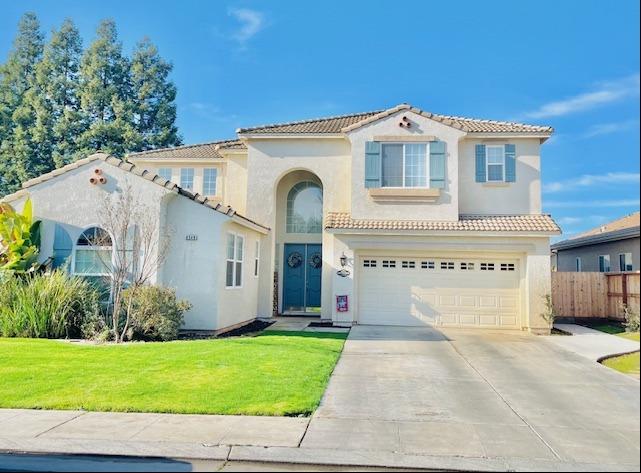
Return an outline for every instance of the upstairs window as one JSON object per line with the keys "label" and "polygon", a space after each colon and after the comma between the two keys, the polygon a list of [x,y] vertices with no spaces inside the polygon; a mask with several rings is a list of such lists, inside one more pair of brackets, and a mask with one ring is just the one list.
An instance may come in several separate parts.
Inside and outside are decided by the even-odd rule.
{"label": "upstairs window", "polygon": [[488,145],[486,146],[487,160],[487,178],[488,182],[500,182],[505,181],[505,146]]}
{"label": "upstairs window", "polygon": [[382,145],[381,161],[382,165],[382,187],[414,187],[423,188],[428,187],[428,154],[429,152],[427,143],[411,143],[403,144],[390,143]]}
{"label": "upstairs window", "polygon": [[194,168],[182,168],[180,172],[180,187],[188,191],[192,191],[194,186]]}
{"label": "upstairs window", "polygon": [[159,168],[157,172],[158,176],[168,181],[172,181],[172,169],[170,168]]}
{"label": "upstairs window", "polygon": [[216,194],[217,168],[205,168],[203,171],[203,194],[209,196],[215,196]]}

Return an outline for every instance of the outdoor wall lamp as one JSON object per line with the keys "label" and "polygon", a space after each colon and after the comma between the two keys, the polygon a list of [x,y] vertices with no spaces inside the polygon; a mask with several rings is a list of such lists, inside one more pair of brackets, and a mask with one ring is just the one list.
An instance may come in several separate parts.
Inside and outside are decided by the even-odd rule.
{"label": "outdoor wall lamp", "polygon": [[340,263],[343,268],[347,265],[347,257],[344,252],[343,252],[340,258]]}

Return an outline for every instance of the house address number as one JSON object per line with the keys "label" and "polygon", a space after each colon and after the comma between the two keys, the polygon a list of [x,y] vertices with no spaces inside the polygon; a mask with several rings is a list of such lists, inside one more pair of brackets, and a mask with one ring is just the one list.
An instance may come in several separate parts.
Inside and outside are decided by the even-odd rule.
{"label": "house address number", "polygon": [[187,240],[185,241],[196,241],[198,240],[198,236],[195,234],[187,234],[185,239]]}

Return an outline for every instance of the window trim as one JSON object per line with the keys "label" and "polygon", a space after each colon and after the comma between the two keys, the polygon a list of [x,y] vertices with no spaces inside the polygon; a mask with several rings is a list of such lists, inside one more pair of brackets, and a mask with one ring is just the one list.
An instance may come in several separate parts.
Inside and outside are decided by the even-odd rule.
{"label": "window trim", "polygon": [[[235,289],[242,289],[244,286],[244,279],[245,273],[244,269],[245,251],[245,242],[246,238],[244,234],[229,231],[226,235],[234,237],[234,252],[233,259],[229,259],[227,255],[227,249],[228,240],[225,241],[225,288],[230,290]],[[233,262],[232,269],[232,286],[227,285],[227,265],[229,262]],[[242,238],[242,260],[237,260],[237,246],[239,237]],[[239,262],[241,266],[240,285],[236,285],[237,265]]]}
{"label": "window trim", "polygon": [[[202,182],[202,191],[203,195],[208,196],[214,196],[218,195],[218,167],[203,167]],[[207,181],[206,177],[207,175],[207,171],[214,171],[213,187],[214,193],[206,192]]]}
{"label": "window trim", "polygon": [[[190,191],[194,191],[195,177],[195,170],[193,167],[187,168],[180,168],[180,174],[179,178],[180,182],[180,187],[185,190]],[[186,187],[188,186],[183,185],[183,173],[187,171],[191,171],[191,187]]]}
{"label": "window trim", "polygon": [[[606,273],[611,272],[611,264],[610,257],[609,253],[604,255],[598,255],[598,262],[599,272],[601,272]],[[604,262],[603,269],[602,271],[601,266],[601,265],[602,257]],[[608,267],[606,271],[605,262],[607,259]]]}
{"label": "window trim", "polygon": [[[486,165],[486,182],[491,183],[497,183],[506,182],[506,164],[505,149],[505,145],[486,145],[485,155]],[[489,152],[488,152],[490,148],[496,148],[501,149],[502,159],[502,178],[498,180],[490,179],[489,165],[496,166],[499,164],[490,164],[489,159]]]}
{"label": "window trim", "polygon": [[[430,141],[405,142],[387,141],[385,142],[381,142],[380,155],[380,182],[381,188],[388,189],[430,189]],[[415,145],[417,144],[421,144],[426,146],[425,164],[426,174],[426,186],[405,186],[406,178],[406,145]],[[403,152],[402,171],[402,186],[387,186],[383,185],[384,176],[383,173],[383,147],[387,145],[402,145]]]}
{"label": "window trim", "polygon": [[254,269],[254,278],[259,278],[260,270],[260,240],[256,240],[255,245]]}
{"label": "window trim", "polygon": [[[112,278],[112,273],[107,272],[101,273],[82,273],[76,271],[76,260],[77,250],[102,251],[111,250],[111,262],[112,268],[115,263],[115,257],[116,247],[115,247],[113,235],[98,224],[95,224],[84,227],[75,239],[72,248],[70,274],[81,277],[99,277]],[[88,230],[93,228],[98,228],[108,234],[112,244],[109,246],[78,245],[78,241],[83,234]]]}

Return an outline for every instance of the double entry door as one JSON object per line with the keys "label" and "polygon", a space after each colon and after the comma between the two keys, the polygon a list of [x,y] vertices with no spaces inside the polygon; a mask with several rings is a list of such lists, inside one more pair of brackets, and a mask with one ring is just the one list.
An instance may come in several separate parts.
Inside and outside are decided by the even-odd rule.
{"label": "double entry door", "polygon": [[303,312],[310,313],[319,313],[321,304],[322,249],[321,244],[285,244],[284,248],[283,275],[283,313],[289,313]]}

